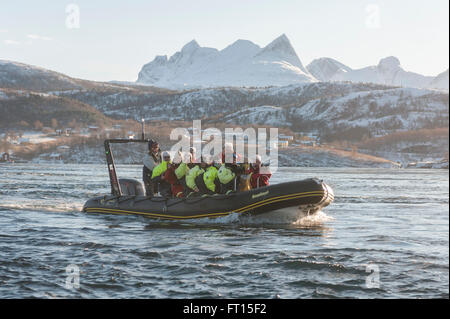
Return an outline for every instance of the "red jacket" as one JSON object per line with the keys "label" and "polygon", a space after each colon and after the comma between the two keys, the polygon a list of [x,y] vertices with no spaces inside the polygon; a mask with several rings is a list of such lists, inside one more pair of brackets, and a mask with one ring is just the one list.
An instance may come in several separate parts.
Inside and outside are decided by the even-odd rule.
{"label": "red jacket", "polygon": [[252,188],[256,188],[260,187],[269,186],[269,180],[272,174],[270,172],[260,173],[260,168],[258,167],[251,166],[250,171],[250,173],[252,173],[250,180],[250,185],[251,183]]}
{"label": "red jacket", "polygon": [[176,167],[172,165],[165,171],[164,176],[164,180],[170,184],[171,186],[172,195],[175,197],[184,197],[184,192],[183,194],[184,189],[183,187],[180,183],[178,179],[175,174],[175,171]]}

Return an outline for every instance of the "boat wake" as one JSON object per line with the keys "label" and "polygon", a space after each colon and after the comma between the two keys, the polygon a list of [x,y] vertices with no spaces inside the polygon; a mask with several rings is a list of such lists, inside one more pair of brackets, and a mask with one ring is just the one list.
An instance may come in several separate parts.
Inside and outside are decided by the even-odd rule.
{"label": "boat wake", "polygon": [[331,216],[327,215],[324,211],[319,211],[311,215],[306,215],[302,217],[301,217],[296,221],[293,224],[297,226],[310,227],[320,226],[324,223],[335,219]]}
{"label": "boat wake", "polygon": [[[319,211],[313,214],[309,215],[295,208],[285,209],[271,212],[259,215],[251,215],[235,213],[226,216],[214,218],[208,218],[192,219],[180,221],[169,221],[172,223],[180,223],[192,225],[224,225],[257,226],[280,225],[291,225],[303,227],[315,227],[323,225],[323,223],[333,220],[334,218],[321,211]],[[151,223],[159,223],[156,220]]]}
{"label": "boat wake", "polygon": [[[315,212],[314,214],[309,215],[296,208],[285,208],[285,209],[274,211],[259,215],[253,215],[238,213],[233,213],[222,217],[212,218],[205,218],[169,221],[165,220],[164,225],[168,225],[183,224],[192,226],[213,225],[228,225],[251,226],[289,225],[300,227],[314,227],[321,226],[326,222],[335,219],[322,211]],[[47,212],[66,213],[79,212],[82,208],[82,203],[70,203],[57,201],[49,202],[38,202],[34,200],[23,201],[19,204],[15,202],[5,203],[0,204],[0,211],[32,211]],[[149,223],[154,226],[161,223],[161,220],[154,220],[142,217],[142,220]]]}
{"label": "boat wake", "polygon": [[239,220],[240,224],[259,225],[291,225],[305,227],[313,227],[320,226],[325,222],[333,220],[333,218],[322,211],[315,212],[315,213],[310,215],[295,208],[285,209],[282,211],[276,211],[264,214],[265,215],[247,216],[241,216]]}
{"label": "boat wake", "polygon": [[56,202],[50,203],[40,203],[35,201],[23,202],[19,204],[17,203],[4,203],[0,204],[0,211],[32,211],[55,212],[67,213],[72,212],[80,212],[82,208],[82,203],[77,204],[73,203],[66,203]]}

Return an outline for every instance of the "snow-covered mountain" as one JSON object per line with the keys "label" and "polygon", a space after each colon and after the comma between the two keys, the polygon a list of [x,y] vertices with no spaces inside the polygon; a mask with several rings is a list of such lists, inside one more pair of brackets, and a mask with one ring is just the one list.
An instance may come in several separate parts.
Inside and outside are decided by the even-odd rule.
{"label": "snow-covered mountain", "polygon": [[330,81],[334,77],[340,74],[344,74],[352,71],[352,69],[336,60],[331,58],[320,58],[314,60],[306,67],[309,72],[317,79],[324,82]]}
{"label": "snow-covered mountain", "polygon": [[429,83],[428,87],[430,88],[444,90],[449,91],[449,71],[447,68],[447,70],[441,73],[437,76]]}
{"label": "snow-covered mountain", "polygon": [[357,83],[372,83],[405,87],[420,88],[434,88],[448,91],[448,70],[436,77],[427,76],[404,70],[397,57],[391,56],[381,59],[378,64],[359,69],[354,69],[332,58],[322,58],[316,59],[304,67],[286,35],[283,34],[266,46],[262,48],[248,40],[238,40],[221,51],[214,48],[202,47],[194,40],[188,43],[179,51],[169,58],[165,55],[156,57],[153,61],[143,66],[139,74],[137,83],[152,86],[179,90],[180,89],[226,87],[251,87],[282,86],[301,83],[347,81]]}
{"label": "snow-covered mountain", "polygon": [[303,65],[292,46],[288,38],[283,34],[266,46],[262,48],[250,41],[244,40],[239,40],[220,51],[214,48],[200,47],[195,40],[188,43],[179,51],[168,59],[167,56],[157,56],[154,60],[143,67],[139,74],[138,83],[173,89],[179,89],[201,87],[240,86],[255,86],[259,87],[275,85],[280,86],[298,83],[309,83],[317,81]]}
{"label": "snow-covered mountain", "polygon": [[449,72],[448,70],[435,77],[427,76],[412,72],[406,71],[402,68],[398,58],[391,56],[381,59],[377,66],[371,66],[359,69],[353,69],[331,58],[321,58],[313,60],[307,67],[308,71],[316,78],[321,81],[327,82],[346,81],[357,83],[373,83],[405,87],[420,88],[429,88],[449,91]]}
{"label": "snow-covered mountain", "polygon": [[433,77],[421,75],[413,72],[405,71],[402,67],[398,58],[392,56],[381,59],[377,66],[371,66],[360,69],[356,69],[349,72],[343,72],[335,75],[329,80],[337,81],[366,82],[406,87],[423,88],[427,88],[429,84],[433,79]]}

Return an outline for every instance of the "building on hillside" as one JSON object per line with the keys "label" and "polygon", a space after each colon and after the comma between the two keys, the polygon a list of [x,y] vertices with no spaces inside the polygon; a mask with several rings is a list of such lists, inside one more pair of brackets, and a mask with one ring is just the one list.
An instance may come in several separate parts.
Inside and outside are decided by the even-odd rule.
{"label": "building on hillside", "polygon": [[281,134],[279,134],[278,137],[279,140],[293,141],[294,140],[294,136],[287,135]]}
{"label": "building on hillside", "polygon": [[291,142],[295,139],[294,138],[293,136],[283,135],[285,134],[280,134],[279,136],[278,134],[278,139],[279,147],[288,147],[290,142]]}
{"label": "building on hillside", "polygon": [[289,142],[287,141],[279,140],[278,143],[278,147],[281,148],[287,148],[289,146]]}
{"label": "building on hillside", "polygon": [[63,156],[59,153],[52,153],[47,157],[51,160],[59,160],[59,161],[63,159]]}

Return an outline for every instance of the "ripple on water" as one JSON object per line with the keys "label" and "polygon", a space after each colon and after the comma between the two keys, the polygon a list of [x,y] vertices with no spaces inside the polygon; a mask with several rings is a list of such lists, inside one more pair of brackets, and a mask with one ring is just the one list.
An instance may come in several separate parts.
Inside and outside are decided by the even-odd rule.
{"label": "ripple on water", "polygon": [[[215,219],[165,222],[130,216],[83,214],[79,212],[86,198],[108,191],[107,173],[103,165],[37,165],[14,165],[10,170],[0,165],[0,288],[2,298],[273,298],[448,298],[449,254],[448,171],[431,170],[426,173],[406,170],[378,170],[281,168],[273,178],[273,182],[319,176],[335,189],[336,201],[322,212],[311,216],[268,215],[257,217],[235,214]],[[70,290],[65,287],[67,265],[77,265],[80,271],[80,290]],[[369,265],[378,266],[380,283],[378,288],[367,288],[366,281],[371,272]],[[123,166],[119,172],[126,177],[141,177],[141,166]]]}

